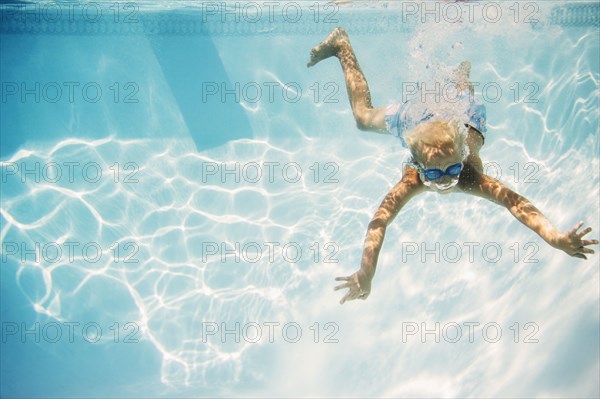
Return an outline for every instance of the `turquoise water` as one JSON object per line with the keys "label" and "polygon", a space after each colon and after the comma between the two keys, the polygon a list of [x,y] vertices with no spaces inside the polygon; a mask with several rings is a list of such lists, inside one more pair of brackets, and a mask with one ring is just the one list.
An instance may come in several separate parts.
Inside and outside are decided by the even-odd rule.
{"label": "turquoise water", "polygon": [[[563,2],[520,3],[518,19],[506,3],[500,20],[478,13],[461,23],[444,20],[415,20],[411,9],[392,2],[302,5],[304,17],[295,22],[280,17],[252,22],[252,12],[222,23],[220,11],[194,3],[141,3],[129,10],[124,3],[95,3],[105,10],[120,9],[119,19],[44,21],[44,7],[25,18],[4,4],[1,47],[2,97],[1,115],[2,201],[0,208],[2,251],[2,396],[249,396],[522,397],[545,396],[596,397],[600,394],[598,255],[583,261],[557,251],[495,204],[462,195],[425,194],[411,201],[388,228],[369,300],[339,304],[342,293],[333,291],[334,277],[349,275],[358,268],[367,224],[383,198],[399,179],[406,153],[395,137],[359,132],[353,120],[339,64],[333,58],[307,70],[308,53],[334,26],[345,26],[369,84],[376,107],[399,101],[416,82],[427,85],[464,59],[471,61],[476,94],[486,102],[489,132],[481,154],[487,171],[532,201],[561,232],[582,220],[599,234],[599,61],[598,8],[583,2],[566,9]],[[439,322],[439,334],[422,335],[424,328],[434,330]],[[120,23],[130,11],[134,22]]]}

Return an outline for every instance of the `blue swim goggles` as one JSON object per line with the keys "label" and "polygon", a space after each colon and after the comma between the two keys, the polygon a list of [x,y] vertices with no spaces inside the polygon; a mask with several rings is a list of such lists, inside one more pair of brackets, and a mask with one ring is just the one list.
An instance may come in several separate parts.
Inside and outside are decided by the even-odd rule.
{"label": "blue swim goggles", "polygon": [[452,165],[447,168],[445,172],[439,169],[425,169],[420,165],[416,162],[412,161],[411,163],[416,167],[419,173],[423,175],[429,180],[436,180],[440,178],[445,175],[453,177],[459,176],[463,168],[463,164],[459,163]]}

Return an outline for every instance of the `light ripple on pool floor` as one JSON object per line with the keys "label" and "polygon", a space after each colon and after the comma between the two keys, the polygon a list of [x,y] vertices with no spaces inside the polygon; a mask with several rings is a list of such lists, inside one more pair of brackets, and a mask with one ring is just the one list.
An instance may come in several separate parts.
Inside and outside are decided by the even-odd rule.
{"label": "light ripple on pool floor", "polygon": [[[480,199],[458,195],[438,196],[428,193],[411,201],[388,228],[369,301],[337,305],[341,293],[332,291],[334,276],[351,274],[358,268],[367,224],[382,199],[401,176],[401,165],[407,156],[393,138],[356,132],[348,104],[309,104],[303,99],[293,110],[303,116],[266,109],[248,115],[257,139],[242,139],[200,154],[189,141],[121,140],[111,137],[94,141],[70,139],[56,143],[51,150],[22,150],[5,162],[95,162],[103,168],[100,182],[23,183],[11,178],[3,187],[0,215],[3,242],[95,241],[107,252],[100,262],[18,263],[18,284],[38,311],[70,321],[89,309],[98,313],[98,318],[137,320],[143,327],[143,334],[163,356],[162,379],[164,383],[210,386],[252,381],[267,384],[270,396],[295,392],[322,395],[405,396],[425,395],[488,396],[517,392],[514,396],[534,396],[560,373],[555,364],[578,364],[570,381],[585,384],[586,392],[599,392],[585,370],[598,371],[597,360],[575,359],[590,351],[571,341],[592,342],[585,326],[598,324],[598,254],[585,263],[557,252],[516,221],[506,210]],[[508,97],[487,106],[490,130],[481,154],[484,162],[497,162],[504,182],[531,200],[562,231],[580,220],[598,227],[598,69],[589,55],[598,53],[598,40],[587,36],[561,39],[553,57],[548,57],[547,41],[556,38],[557,30],[532,32],[522,26],[506,31],[500,25],[495,32],[481,32],[473,42],[450,48],[463,34],[459,28],[441,31],[423,29],[408,43],[410,56],[405,76],[380,71],[368,76],[375,93],[387,85],[422,76],[426,64],[467,58],[473,62],[473,76],[483,82],[535,81],[541,88],[539,103],[512,103]],[[321,346],[202,342],[202,322],[297,321],[305,328],[317,319],[337,322],[342,345]],[[403,321],[464,322],[498,322],[506,332],[513,322],[538,322],[543,345],[514,345],[508,337],[497,345],[463,340],[455,345],[423,345],[419,340],[400,342]],[[463,246],[465,242],[500,243],[504,252],[500,262],[485,262],[478,247],[476,262],[437,262],[403,257],[408,242],[433,247],[437,243]],[[290,76],[271,70],[283,62],[286,70],[307,76],[304,64],[289,68],[287,57],[297,57],[293,45],[277,60],[253,60],[257,67],[250,70],[235,57],[260,51],[261,41],[247,40],[222,44],[245,51],[222,51],[232,80],[251,81],[253,72],[286,82]],[[298,162],[304,177],[295,183],[284,180],[279,169],[274,181],[221,180],[210,168],[241,163]],[[275,260],[239,261],[229,255],[223,263],[219,254],[206,257],[206,242],[233,248],[236,244],[275,242],[300,244],[304,256],[296,263],[284,260],[281,246],[274,251]],[[352,40],[368,69],[378,55],[389,65],[399,65],[402,40],[386,44],[393,50],[380,55],[371,38],[358,35]],[[316,182],[309,167],[318,161],[337,163],[336,183]],[[336,263],[314,262],[310,245],[334,242]],[[323,64],[310,78],[325,77],[343,84],[338,66]],[[132,254],[127,241],[137,243],[136,263],[115,262],[112,243],[120,242],[120,257]],[[523,263],[523,244],[538,245],[535,264]],[[517,39],[525,32],[531,42],[528,56],[514,57],[523,44]],[[530,161],[538,166],[535,183],[522,178]],[[503,46],[486,51],[489,35],[504,36]],[[510,245],[519,244],[521,261],[514,262]],[[579,396],[563,390],[556,388],[546,396]],[[122,169],[117,184],[112,167],[117,161]],[[559,59],[573,59],[572,67]],[[130,161],[137,169],[123,169]],[[523,382],[539,381],[525,388]],[[128,176],[140,181],[126,183]]]}
{"label": "light ripple on pool floor", "polygon": [[[170,383],[205,384],[209,375],[222,382],[232,382],[246,374],[244,363],[257,361],[248,354],[251,347],[247,342],[201,342],[202,323],[216,320],[243,323],[260,320],[289,320],[299,299],[316,289],[321,290],[333,272],[344,275],[357,268],[365,228],[371,214],[398,177],[397,152],[376,152],[367,141],[358,154],[319,154],[317,146],[294,152],[273,149],[264,141],[231,142],[228,147],[240,162],[265,161],[237,150],[239,144],[250,154],[270,154],[271,159],[282,163],[314,157],[331,158],[346,168],[334,190],[326,185],[280,182],[256,184],[242,181],[236,184],[204,183],[189,171],[201,169],[210,158],[188,153],[183,143],[121,142],[115,139],[101,143],[83,142],[69,145],[68,157],[97,162],[106,171],[115,160],[124,163],[132,151],[148,161],[139,165],[138,182],[129,185],[109,179],[94,184],[29,184],[3,199],[2,212],[23,225],[10,227],[3,241],[48,242],[97,241],[107,253],[100,262],[91,264],[79,258],[75,263],[53,264],[28,262],[19,265],[19,285],[39,309],[59,318],[70,319],[83,310],[75,305],[85,298],[87,308],[110,314],[130,314],[135,308],[146,335],[164,355],[163,380]],[[407,270],[399,256],[402,243],[411,240],[431,248],[440,237],[453,237],[460,243],[482,239],[474,228],[488,222],[497,226],[489,240],[512,242],[511,217],[507,212],[498,213],[479,200],[464,209],[464,196],[452,195],[442,198],[427,194],[410,203],[397,222],[390,226],[380,261],[382,267],[375,280],[376,292],[382,293],[393,288],[387,286],[392,280],[400,283],[403,306],[420,308],[424,303],[433,319],[464,312],[465,296],[476,288],[473,279],[486,286],[482,300],[493,307],[493,298],[515,290],[516,279],[525,272],[505,262],[484,267],[449,263]],[[256,249],[277,240],[281,243],[299,243],[305,255],[297,262],[285,262],[281,246],[274,249],[275,262],[266,261],[266,252],[255,263]],[[342,263],[335,264],[315,263],[309,246],[323,237],[339,245],[336,256]],[[137,243],[136,263],[115,262],[110,243],[129,241]],[[223,261],[219,255],[206,256],[206,242],[232,250],[237,243],[241,261],[230,255]],[[100,158],[104,145],[119,146],[119,159]],[[430,221],[446,219],[448,214],[456,214],[443,229],[432,230]],[[56,153],[36,152],[35,159],[63,161]],[[574,183],[563,179],[559,196],[568,196]],[[111,302],[101,295],[103,284],[113,295]],[[565,199],[559,199],[553,209],[564,209]],[[179,175],[178,161],[186,165],[181,168],[188,176]],[[540,273],[539,269],[529,267],[529,273]],[[524,229],[519,231],[521,237],[529,237]],[[25,227],[38,223],[34,230]],[[314,302],[324,294],[315,294]]]}

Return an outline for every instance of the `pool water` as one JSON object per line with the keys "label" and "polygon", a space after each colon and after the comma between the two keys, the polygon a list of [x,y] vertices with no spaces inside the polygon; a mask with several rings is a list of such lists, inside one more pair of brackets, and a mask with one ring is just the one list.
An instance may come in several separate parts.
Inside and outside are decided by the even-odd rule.
{"label": "pool water", "polygon": [[247,8],[235,3],[161,2],[73,4],[72,20],[63,3],[3,3],[1,28],[2,109],[0,114],[2,175],[0,215],[2,250],[2,397],[175,396],[531,397],[544,396],[597,397],[600,393],[600,282],[597,253],[582,261],[554,249],[496,204],[461,194],[423,194],[407,204],[387,230],[369,299],[338,305],[344,292],[332,290],[337,276],[348,276],[359,268],[366,226],[384,197],[399,180],[408,154],[395,137],[358,131],[352,116],[341,68],[334,57],[307,69],[310,50],[337,25],[346,28],[377,107],[400,101],[418,85],[431,91],[461,61],[470,60],[476,96],[486,104],[488,132],[481,155],[486,171],[532,201],[561,232],[582,220],[594,229],[589,238],[599,238],[599,5],[581,2],[471,3],[471,17],[457,22],[446,2],[424,16],[425,2],[328,2],[276,2],[272,21],[263,2]]}

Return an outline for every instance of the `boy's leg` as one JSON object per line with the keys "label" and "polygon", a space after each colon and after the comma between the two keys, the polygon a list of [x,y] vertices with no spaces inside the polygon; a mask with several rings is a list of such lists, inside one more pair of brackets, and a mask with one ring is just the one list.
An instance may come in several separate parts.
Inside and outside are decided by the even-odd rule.
{"label": "boy's leg", "polygon": [[[469,128],[467,139],[467,143],[469,147],[469,155],[466,160],[466,162],[470,163],[478,172],[483,173],[483,164],[479,154],[484,142],[483,136],[473,128]],[[469,81],[471,69],[471,63],[468,61],[462,61],[454,71],[454,80],[460,90],[469,89],[472,96],[474,93],[474,89],[473,84]]]}
{"label": "boy's leg", "polygon": [[311,58],[307,66],[310,67],[323,60],[332,56],[336,56],[339,60],[344,73],[348,95],[352,109],[358,128],[362,130],[369,130],[383,133],[387,132],[385,121],[385,108],[373,108],[369,88],[365,77],[359,65],[356,57],[350,43],[347,33],[342,28],[336,28],[332,32],[322,43],[312,49],[311,54]]}
{"label": "boy's leg", "polygon": [[473,84],[469,81],[471,68],[471,63],[468,61],[462,61],[454,71],[454,75],[452,77],[457,86],[458,86],[459,90],[463,90],[467,88],[470,90],[470,94],[473,95],[474,93],[474,89]]}

